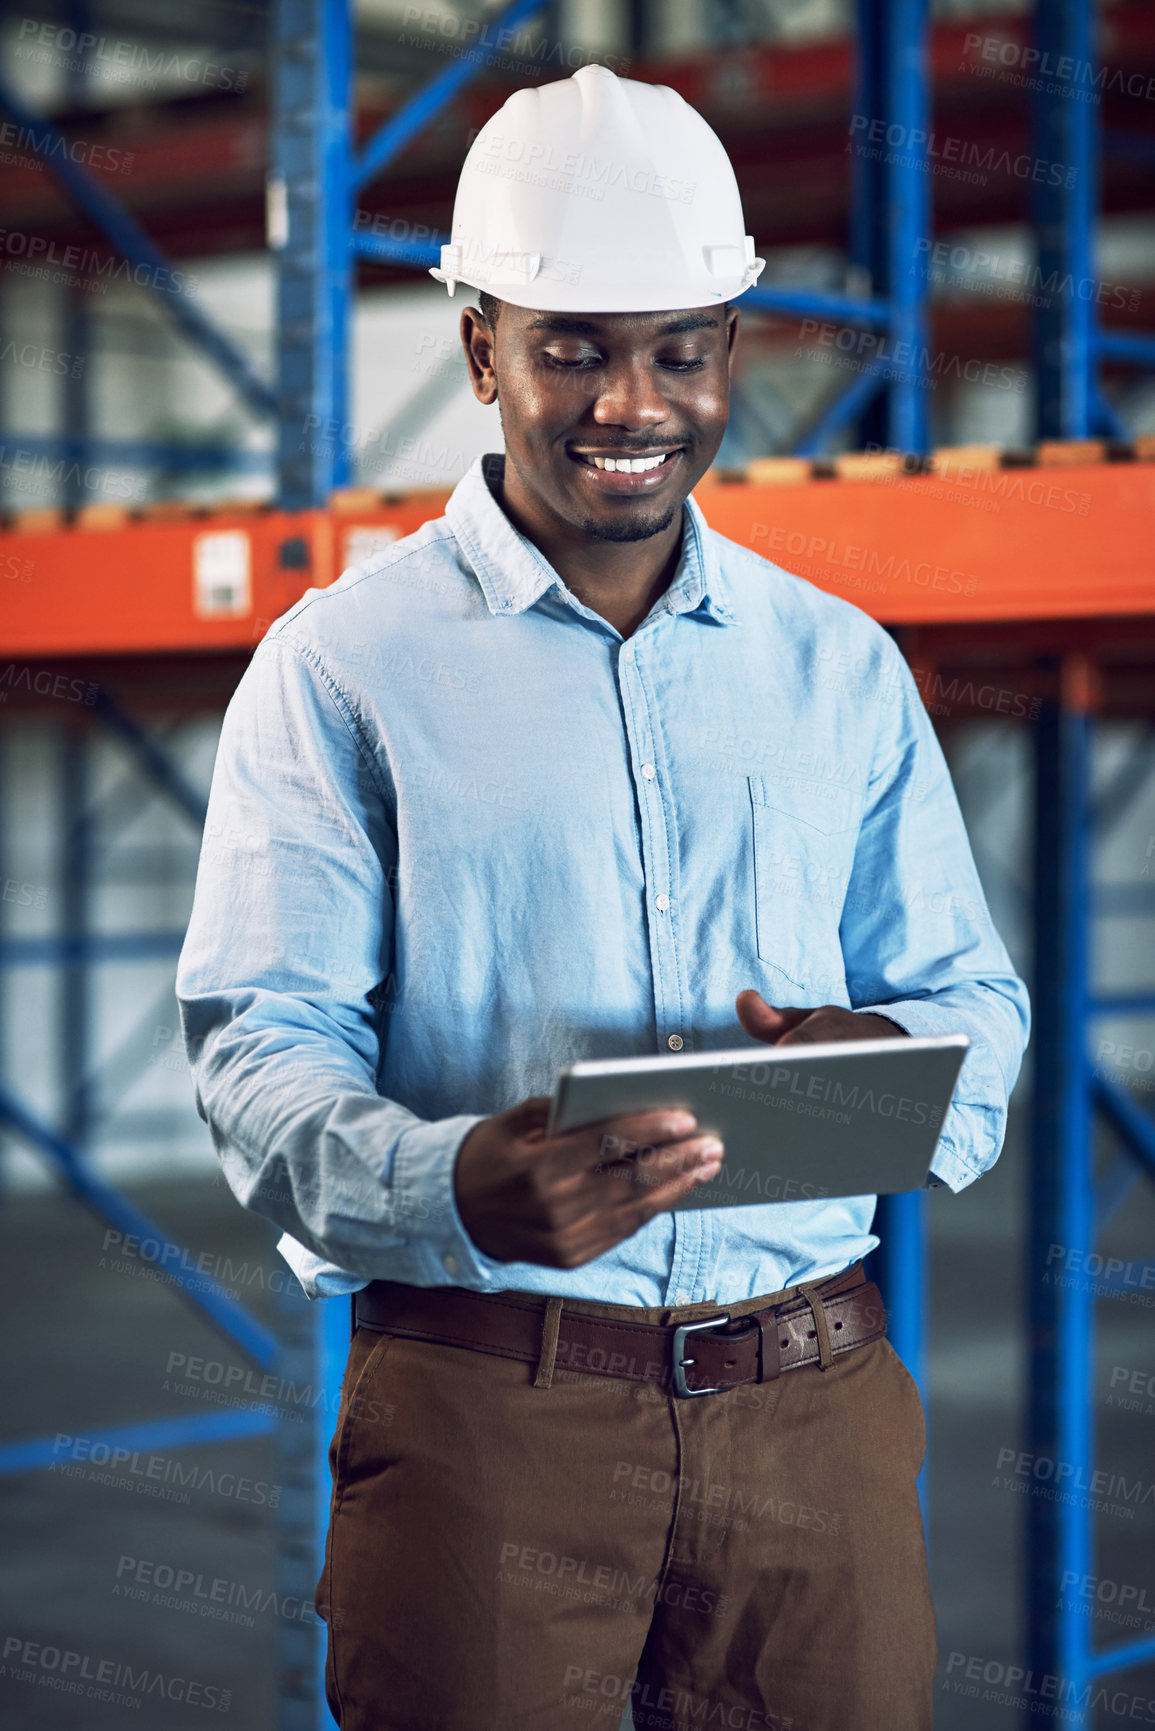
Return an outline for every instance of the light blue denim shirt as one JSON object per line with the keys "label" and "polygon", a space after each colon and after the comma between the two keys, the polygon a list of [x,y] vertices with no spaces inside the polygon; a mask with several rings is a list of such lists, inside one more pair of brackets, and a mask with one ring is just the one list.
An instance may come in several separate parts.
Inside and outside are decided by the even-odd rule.
{"label": "light blue denim shirt", "polygon": [[235,1195],[284,1229],[281,1249],[310,1295],[350,1292],[376,1276],[415,1284],[532,1290],[637,1305],[739,1300],[836,1272],[873,1247],[874,1196],[662,1213],[617,1248],[572,1271],[487,1259],[466,1236],[453,1196],[455,1153],[478,1119],[553,1090],[559,1066],[583,1058],[757,1046],[736,1021],[735,994],[755,986],[771,1004],[876,1008],[914,1035],[965,1032],[972,1042],[935,1159],[935,1174],[958,1191],[996,1160],[1029,1022],[1026,993],[989,918],[944,760],[912,678],[890,637],[867,616],[711,531],[691,499],[675,579],[630,640],[579,601],[506,517],[488,485],[502,458],[477,462],[438,519],[300,599],[261,642],[225,716],[178,991],[199,1104]]}

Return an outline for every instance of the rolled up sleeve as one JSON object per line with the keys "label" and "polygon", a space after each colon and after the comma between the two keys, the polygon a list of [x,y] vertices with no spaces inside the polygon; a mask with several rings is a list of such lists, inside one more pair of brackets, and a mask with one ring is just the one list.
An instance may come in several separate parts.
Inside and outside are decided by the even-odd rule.
{"label": "rolled up sleeve", "polygon": [[485,1279],[495,1265],[475,1251],[455,1207],[453,1173],[457,1150],[479,1115],[460,1115],[429,1123],[376,1091],[381,1041],[386,1029],[393,941],[393,897],[398,854],[387,771],[367,749],[351,707],[311,650],[280,633],[260,645],[227,710],[216,761],[192,915],[178,969],[177,993],[199,1111],[208,1125],[226,1178],[240,1203],[274,1221],[297,1243],[364,1280],[387,1276],[399,1247],[428,1284],[445,1283],[452,1272]]}
{"label": "rolled up sleeve", "polygon": [[1029,1034],[1029,997],[991,920],[943,754],[908,668],[894,649],[896,702],[887,710],[839,930],[852,1008],[884,1015],[913,1036],[965,1033],[971,1041],[931,1169],[936,1177],[958,1192],[994,1164],[1003,1145],[1008,1103]]}

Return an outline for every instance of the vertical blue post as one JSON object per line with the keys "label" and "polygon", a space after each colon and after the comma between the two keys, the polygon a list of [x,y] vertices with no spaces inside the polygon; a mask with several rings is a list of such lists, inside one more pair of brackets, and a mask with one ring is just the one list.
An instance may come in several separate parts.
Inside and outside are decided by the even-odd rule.
{"label": "vertical blue post", "polygon": [[[1032,1103],[1028,1291],[1031,1361],[1027,1453],[1064,1465],[1073,1484],[1088,1484],[1093,1466],[1092,1297],[1080,1275],[1064,1276],[1066,1267],[1081,1268],[1092,1245],[1093,1218],[1091,1073],[1086,1054],[1091,731],[1087,663],[1073,653],[1061,664],[1058,696],[1045,704],[1035,733],[1034,950],[1034,1095]],[[1028,1664],[1036,1674],[1059,1675],[1075,1703],[1090,1679],[1090,1621],[1058,1606],[1064,1573],[1083,1577],[1092,1571],[1091,1521],[1088,1510],[1033,1494],[1026,1499],[1028,1578]],[[1092,1719],[1072,1704],[1063,1723],[1084,1728]]]}
{"label": "vertical blue post", "polygon": [[[81,727],[68,723],[63,727],[60,745],[60,841],[61,931],[68,938],[85,938],[89,933],[92,820],[89,804],[88,737]],[[92,1121],[90,1083],[93,1067],[91,1059],[91,963],[85,953],[62,965],[59,976],[60,1127],[66,1139],[86,1154],[89,1150]]]}
{"label": "vertical blue post", "polygon": [[[884,218],[886,209],[884,167],[869,139],[870,121],[886,118],[888,102],[885,73],[883,0],[855,0],[855,28],[853,50],[853,104],[848,134],[850,149],[850,216],[848,248],[853,275],[846,285],[849,292],[874,296],[884,294],[889,278],[888,242]],[[889,440],[888,408],[889,392],[880,389],[857,417],[857,445],[870,441],[884,446]]]}
{"label": "vertical blue post", "polygon": [[1098,193],[1097,106],[1087,99],[1095,89],[1085,69],[1094,63],[1093,0],[1037,0],[1035,11],[1035,46],[1055,65],[1066,55],[1077,69],[1068,87],[1066,80],[1042,79],[1034,100],[1034,148],[1037,161],[1046,167],[1032,183],[1032,209],[1042,290],[1034,321],[1037,432],[1040,438],[1083,438],[1095,431],[1095,298],[1086,288],[1095,279],[1094,218]]}
{"label": "vertical blue post", "polygon": [[925,452],[929,443],[926,372],[929,361],[928,344],[926,250],[917,244],[930,235],[930,189],[924,141],[930,134],[929,0],[889,0],[885,34],[888,110],[886,187],[887,191],[888,292],[892,310],[891,333],[896,355],[904,353],[910,358],[896,369],[898,376],[890,385],[889,443],[904,451]]}
{"label": "vertical blue post", "polygon": [[[318,1411],[321,1421],[315,1430],[315,1552],[319,1572],[323,1563],[329,1512],[331,1478],[328,1457],[329,1444],[335,1427],[341,1384],[350,1345],[350,1305],[347,1299],[332,1298],[319,1302],[314,1308],[315,1346],[318,1386],[325,1390],[325,1401]],[[324,1682],[326,1642],[322,1631],[317,1654],[318,1678],[318,1700],[317,1731],[332,1731],[334,1724],[326,1702]]]}
{"label": "vertical blue post", "polygon": [[[8,850],[9,800],[9,778],[8,731],[0,728],[0,885],[7,886],[10,858]],[[9,1003],[14,995],[10,990],[8,969],[0,962],[0,1075],[7,1072],[10,1053],[8,1047]],[[0,1208],[6,1199],[8,1173],[5,1160],[5,1126],[0,1126]],[[8,937],[8,917],[6,911],[6,897],[0,893],[0,945]]]}
{"label": "vertical blue post", "polygon": [[[308,1303],[294,1277],[288,1275],[278,1299],[279,1368],[282,1387],[298,1391],[298,1397],[280,1407],[276,1436],[276,1482],[281,1488],[277,1509],[277,1583],[281,1600],[311,1606],[321,1578],[329,1502],[328,1442],[335,1424],[337,1395],[348,1346],[349,1302],[336,1299]],[[276,1731],[335,1731],[324,1692],[326,1628],[313,1614],[278,1622]]]}
{"label": "vertical blue post", "polygon": [[878,224],[882,208],[882,163],[873,156],[869,138],[870,122],[885,117],[885,85],[883,77],[883,36],[879,0],[855,0],[855,30],[853,46],[852,109],[848,131],[850,150],[850,214],[849,254],[852,265],[863,274],[868,287],[856,286],[857,292],[876,293],[886,272],[880,270],[880,256],[884,250]]}
{"label": "vertical blue post", "polygon": [[[925,1408],[928,1397],[925,1370],[925,1321],[927,1294],[925,1239],[926,1191],[918,1191],[879,1198],[875,1229],[881,1240],[878,1253],[880,1282],[888,1320],[888,1336],[893,1347],[916,1382]],[[919,1490],[925,1525],[927,1521],[928,1475],[925,1462],[919,1477]]]}
{"label": "vertical blue post", "polygon": [[[91,352],[93,327],[83,290],[71,287],[63,290],[62,342],[60,346],[68,358],[68,369],[61,383],[61,399],[58,412],[63,432],[68,438],[87,439],[91,431],[89,380],[92,366]],[[74,462],[70,451],[60,504],[67,508],[74,508],[86,502],[87,490],[83,477],[84,464],[82,455]]]}
{"label": "vertical blue post", "polygon": [[[292,510],[322,505],[351,474],[348,391],[353,211],[351,96],[351,9],[348,0],[273,0],[270,49],[272,84],[268,229],[277,269],[277,468],[279,504]],[[309,1599],[320,1576],[328,1508],[327,1449],[348,1342],[347,1306],[337,1299],[306,1306],[297,1288],[281,1304],[283,1374],[315,1390],[307,1425],[282,1414],[277,1435],[278,1463],[285,1488],[278,1516],[278,1575],[284,1589]],[[333,1731],[324,1691],[325,1629],[303,1622],[280,1631],[278,1731]]]}
{"label": "vertical blue post", "polygon": [[293,510],[324,504],[335,486],[346,484],[350,473],[348,425],[347,356],[353,263],[350,246],[352,211],[350,143],[351,28],[348,0],[275,0],[271,15],[272,108],[268,224],[277,270],[277,461],[279,502]]}
{"label": "vertical blue post", "polygon": [[[74,438],[87,438],[91,432],[90,397],[92,323],[89,317],[88,298],[81,288],[67,287],[62,289],[63,307],[61,349],[71,357],[71,364],[62,381],[59,421],[65,434]],[[84,51],[65,59],[64,87],[70,106],[82,104],[89,95],[93,62]],[[74,463],[69,455],[60,504],[69,509],[85,503],[87,491],[82,475],[85,464],[82,456]],[[64,9],[68,25],[74,30],[77,42],[95,39],[92,7],[88,0],[68,0]]]}

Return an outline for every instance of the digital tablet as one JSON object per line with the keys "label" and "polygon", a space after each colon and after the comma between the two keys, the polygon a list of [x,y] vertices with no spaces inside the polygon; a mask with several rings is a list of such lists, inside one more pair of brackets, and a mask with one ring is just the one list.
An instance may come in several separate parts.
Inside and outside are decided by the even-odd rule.
{"label": "digital tablet", "polygon": [[[561,1070],[551,1108],[550,1135],[642,1110],[682,1107],[695,1113],[700,1133],[715,1132],[724,1143],[723,1163],[716,1178],[693,1189],[674,1207],[690,1210],[919,1190],[925,1183],[969,1040],[962,1034],[925,1038],[898,1038],[575,1062]],[[634,1158],[644,1167],[648,1151],[607,1146],[607,1159]]]}

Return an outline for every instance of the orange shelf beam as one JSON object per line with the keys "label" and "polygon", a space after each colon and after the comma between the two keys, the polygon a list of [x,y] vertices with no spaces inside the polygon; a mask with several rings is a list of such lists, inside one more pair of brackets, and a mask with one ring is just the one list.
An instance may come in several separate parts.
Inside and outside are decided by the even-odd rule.
{"label": "orange shelf beam", "polygon": [[[849,456],[829,463],[787,458],[755,462],[742,477],[708,476],[697,496],[712,527],[889,625],[955,625],[1155,614],[1155,441],[1141,441],[1129,461],[1103,461],[1099,445],[1046,447],[1013,465],[987,449],[937,452],[928,473],[908,475],[897,456]],[[0,645],[8,657],[23,660],[246,649],[310,586],[325,587],[347,566],[443,511],[445,491],[395,497],[362,491],[337,496],[329,509],[297,513],[242,507],[204,512],[164,505],[131,520],[119,508],[90,507],[68,526],[53,512],[24,512],[0,536]]]}
{"label": "orange shelf beam", "polygon": [[817,586],[847,599],[885,624],[951,624],[1155,613],[1155,461],[1038,463],[1020,467],[998,466],[986,451],[938,453],[930,474],[904,475],[899,459],[848,457],[835,461],[835,478],[818,480],[791,472],[792,460],[751,464],[752,476],[736,484],[718,484],[697,495],[712,527]]}
{"label": "orange shelf beam", "polygon": [[57,512],[26,512],[0,539],[0,645],[7,655],[27,660],[80,656],[118,656],[251,649],[266,631],[309,587],[327,587],[346,566],[440,514],[448,494],[444,491],[383,505],[380,499],[354,517],[338,509],[294,512],[226,507],[206,514],[165,505],[133,522],[121,510],[98,506],[81,511],[74,526],[61,526]]}

